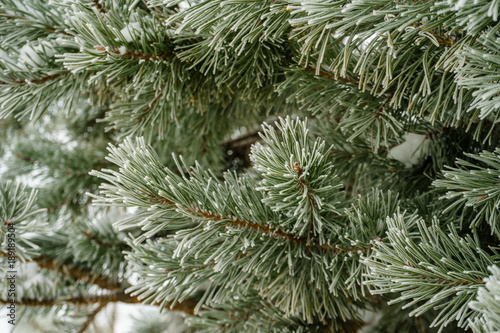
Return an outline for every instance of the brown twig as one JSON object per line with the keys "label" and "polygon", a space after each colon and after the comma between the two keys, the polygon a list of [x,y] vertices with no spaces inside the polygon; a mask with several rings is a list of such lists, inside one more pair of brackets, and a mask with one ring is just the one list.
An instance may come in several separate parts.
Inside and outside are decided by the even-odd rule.
{"label": "brown twig", "polygon": [[[70,276],[79,280],[94,284],[104,289],[112,290],[107,294],[96,295],[80,296],[72,298],[62,299],[57,300],[53,299],[39,300],[41,299],[27,299],[16,301],[16,305],[27,306],[48,307],[66,304],[72,304],[79,305],[99,303],[106,304],[112,302],[120,302],[134,304],[143,303],[138,297],[129,295],[124,292],[124,287],[121,283],[112,281],[107,276],[91,276],[90,272],[77,267],[66,264],[60,264],[57,260],[47,257],[42,256],[31,260],[37,263],[41,267],[47,269],[56,271],[66,276]],[[194,296],[181,302],[169,302],[164,307],[174,311],[183,312],[189,314],[194,314],[195,309],[200,300],[199,297]],[[11,304],[11,300],[6,300],[0,299],[0,304]],[[0,251],[0,256],[8,257],[8,254]],[[159,306],[161,303],[152,303],[152,305]]]}
{"label": "brown twig", "polygon": [[274,237],[278,237],[290,241],[291,243],[300,245],[308,248],[326,250],[334,254],[342,253],[369,252],[372,247],[365,248],[355,247],[339,247],[334,245],[322,244],[308,240],[310,239],[296,237],[285,232],[279,229],[261,225],[254,222],[250,222],[237,219],[229,218],[210,213],[205,212],[200,209],[196,209],[194,210],[180,207],[175,203],[163,197],[155,197],[148,195],[149,197],[157,200],[159,204],[174,206],[187,212],[199,218],[201,217],[214,222],[222,221],[226,221],[225,226],[229,226],[252,229],[255,231]]}
{"label": "brown twig", "polygon": [[[97,295],[78,296],[78,297],[55,299],[22,299],[15,302],[16,305],[26,306],[41,307],[49,307],[67,304],[80,305],[87,305],[99,303],[101,304],[105,304],[113,302],[134,303],[141,303],[137,298],[129,295],[125,294],[123,290],[120,290],[109,293]],[[0,304],[9,304],[11,300],[6,300],[0,299]]]}
{"label": "brown twig", "polygon": [[156,55],[152,54],[145,54],[134,52],[127,51],[122,53],[117,49],[112,47],[96,46],[95,49],[99,51],[104,53],[117,55],[123,58],[135,59],[146,60],[172,60],[176,56],[173,54],[160,54]]}
{"label": "brown twig", "polygon": [[[141,300],[134,296],[130,296],[122,291],[119,291],[108,294],[84,296],[64,299],[24,299],[15,301],[16,306],[47,307],[59,306],[68,304],[77,305],[104,304],[120,302],[130,304],[142,304]],[[181,302],[170,302],[166,304],[165,308],[169,309],[172,311],[182,312],[188,314],[194,314],[195,309],[200,300],[198,297],[194,296],[184,300]],[[0,304],[11,304],[11,300],[0,299]],[[153,303],[154,306],[160,306],[160,303]]]}
{"label": "brown twig", "polygon": [[[71,37],[75,37],[73,34],[65,32],[66,31],[59,30],[52,27],[46,26],[44,26],[43,29],[48,31],[64,35]],[[30,21],[24,17],[18,16],[19,17],[7,16],[3,16],[6,20],[13,21],[19,20]],[[0,15],[3,14],[7,14],[5,13],[0,13]]]}
{"label": "brown twig", "polygon": [[89,0],[95,7],[99,12],[103,14],[107,14],[107,9],[98,1],[100,0]]}
{"label": "brown twig", "polygon": [[78,333],[82,333],[86,331],[86,330],[89,326],[94,320],[96,315],[108,304],[106,303],[99,303],[99,304],[96,309],[89,314],[85,322],[80,328],[78,331]]}
{"label": "brown twig", "polygon": [[322,71],[317,71],[317,69],[310,66],[306,67],[303,67],[304,70],[312,71],[316,73],[317,75],[321,76],[334,80],[345,83],[347,83],[359,85],[359,81],[350,78],[346,78],[338,77],[329,73]]}
{"label": "brown twig", "polygon": [[39,79],[27,79],[23,80],[15,79],[10,79],[12,82],[6,82],[4,81],[0,82],[0,84],[10,84],[13,82],[18,84],[41,84],[50,81],[54,80],[63,76],[71,74],[69,71],[67,72],[63,72],[46,76]]}
{"label": "brown twig", "polygon": [[436,29],[427,30],[422,28],[424,24],[418,23],[414,23],[410,25],[410,26],[416,29],[417,29],[423,33],[427,33],[433,36],[440,44],[448,47],[452,47],[454,45],[458,42],[458,39],[454,39],[451,37],[447,35],[441,34]]}
{"label": "brown twig", "polygon": [[55,259],[47,256],[43,256],[32,259],[37,263],[39,267],[47,269],[56,271],[66,276],[70,276],[74,278],[85,282],[94,284],[104,289],[113,290],[121,289],[123,286],[118,282],[113,280],[106,276],[102,275],[93,275],[86,269],[76,266],[62,263]]}

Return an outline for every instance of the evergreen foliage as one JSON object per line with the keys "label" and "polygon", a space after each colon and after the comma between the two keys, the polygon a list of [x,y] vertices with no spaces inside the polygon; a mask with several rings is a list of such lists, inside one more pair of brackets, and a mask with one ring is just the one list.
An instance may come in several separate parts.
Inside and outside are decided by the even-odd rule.
{"label": "evergreen foliage", "polygon": [[[500,259],[498,251],[500,232],[500,29],[498,1],[274,0],[0,0],[0,253],[4,259],[0,271],[5,275],[14,255],[17,264],[16,295],[19,325],[29,324],[40,331],[105,332],[99,317],[115,303],[129,303],[142,310],[128,329],[139,332],[185,331],[192,332],[495,332],[500,330]],[[5,287],[0,293],[0,304],[7,306],[11,299]],[[11,249],[12,229],[15,233],[15,255]]]}

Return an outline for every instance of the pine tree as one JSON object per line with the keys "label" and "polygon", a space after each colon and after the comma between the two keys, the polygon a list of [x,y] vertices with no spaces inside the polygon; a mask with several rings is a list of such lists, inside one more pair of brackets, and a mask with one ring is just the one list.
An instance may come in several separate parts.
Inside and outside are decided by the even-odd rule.
{"label": "pine tree", "polygon": [[96,318],[116,304],[133,304],[138,310],[131,332],[500,332],[500,61],[499,1],[271,0],[0,0],[0,249],[4,286],[0,293],[0,303],[11,328],[28,323],[41,332],[111,332]]}

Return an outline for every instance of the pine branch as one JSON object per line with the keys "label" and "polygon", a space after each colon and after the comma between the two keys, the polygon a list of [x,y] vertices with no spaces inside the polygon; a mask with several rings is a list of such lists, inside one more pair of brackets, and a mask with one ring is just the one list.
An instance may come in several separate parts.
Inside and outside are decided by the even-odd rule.
{"label": "pine branch", "polygon": [[500,268],[497,265],[489,267],[491,274],[486,280],[486,285],[478,291],[477,301],[471,302],[470,307],[475,310],[481,313],[481,317],[476,319],[471,325],[474,333],[496,332],[500,331],[500,303],[498,302],[500,293],[499,283],[500,281]]}
{"label": "pine branch", "polygon": [[463,206],[462,215],[473,209],[475,217],[471,219],[471,228],[485,221],[490,225],[492,234],[500,235],[500,231],[498,227],[499,216],[500,194],[498,190],[500,182],[500,147],[493,152],[484,151],[478,154],[465,154],[473,163],[466,160],[458,159],[457,162],[458,168],[449,168],[444,173],[444,178],[436,180],[434,184],[436,187],[448,190],[447,194],[441,198],[446,198],[448,202],[448,206],[444,212]]}
{"label": "pine branch", "polygon": [[[343,254],[363,252],[366,253],[372,249],[372,246],[367,248],[355,247],[339,247],[335,245],[321,244],[311,241],[304,237],[299,238],[284,232],[280,229],[263,226],[253,222],[245,221],[226,217],[222,217],[218,215],[205,212],[200,209],[193,210],[179,207],[177,204],[165,198],[158,197],[158,203],[164,205],[169,205],[188,212],[197,218],[201,217],[207,219],[207,222],[212,221],[216,222],[221,221],[227,221],[226,226],[233,226],[250,229],[272,237],[285,239],[291,241],[291,243],[317,250],[326,250],[333,254]],[[381,239],[377,237],[374,240],[380,241]]]}
{"label": "pine branch", "polygon": [[[427,33],[431,35],[438,40],[440,46],[451,47],[456,44],[459,40],[459,38],[453,38],[446,34],[441,34],[435,29],[426,30],[425,27],[425,23],[421,22],[423,23],[414,23],[409,26],[411,26],[417,29],[421,29],[422,33]],[[462,32],[460,29],[458,32]]]}
{"label": "pine branch", "polygon": [[[143,115],[150,111],[154,106],[158,104],[160,100],[164,97],[165,93],[165,89],[167,88],[167,83],[165,83],[162,88],[161,90],[162,92],[161,93],[157,93],[153,100],[141,111],[142,116]],[[143,117],[143,116],[140,117],[135,120],[138,122],[142,121]]]}
{"label": "pine branch", "polygon": [[71,75],[71,72],[67,71],[66,72],[62,72],[55,74],[50,75],[37,79],[27,79],[23,80],[15,79],[11,79],[10,78],[11,82],[0,81],[0,84],[5,85],[9,85],[13,83],[20,85],[32,84],[36,85],[37,84],[42,84],[59,78],[67,75]]}
{"label": "pine branch", "polygon": [[[30,20],[24,17],[20,16],[12,17],[14,16],[7,16],[10,15],[4,12],[0,12],[0,17],[2,17],[7,20],[11,21],[15,21],[20,20],[27,22],[30,22]],[[50,32],[61,34],[70,37],[74,37],[76,36],[72,34],[65,31],[59,30],[53,27],[47,26],[46,25],[42,28]],[[6,16],[1,16],[4,15]]]}
{"label": "pine branch", "polygon": [[352,84],[359,85],[359,81],[354,79],[348,78],[339,77],[320,70],[318,68],[314,68],[314,67],[309,66],[307,67],[302,67],[304,70],[311,71],[315,72],[316,75],[322,76],[339,82],[348,83]]}
{"label": "pine branch", "polygon": [[[16,306],[43,307],[48,307],[59,306],[67,304],[78,305],[87,305],[99,303],[105,305],[109,303],[113,303],[120,302],[130,304],[142,304],[142,301],[137,298],[138,297],[131,296],[122,291],[118,291],[109,294],[99,295],[82,296],[64,299],[25,299],[19,300],[15,302]],[[194,295],[193,297],[185,299],[181,302],[170,302],[164,307],[173,311],[181,312],[192,315],[195,313],[195,309],[200,299]],[[0,299],[0,304],[11,304],[11,300]],[[150,305],[160,306],[160,303],[153,303]]]}
{"label": "pine branch", "polygon": [[406,306],[419,305],[409,314],[418,316],[432,309],[439,309],[440,313],[435,317],[431,326],[445,326],[452,321],[457,320],[460,327],[469,326],[468,321],[477,317],[478,313],[470,310],[469,303],[476,298],[478,290],[485,284],[484,278],[488,275],[487,268],[493,264],[495,259],[495,253],[491,254],[481,249],[478,243],[469,236],[465,239],[459,237],[454,227],[450,226],[447,233],[440,227],[437,219],[432,220],[432,226],[427,226],[425,221],[415,216],[410,217],[410,224],[416,223],[418,230],[417,234],[422,237],[417,241],[410,239],[408,225],[403,214],[387,219],[388,229],[387,235],[388,241],[375,247],[376,254],[365,260],[370,269],[367,280],[365,284],[373,286],[371,294],[400,293],[402,294],[391,302],[406,301]]}
{"label": "pine branch", "polygon": [[[41,256],[33,258],[26,262],[36,262],[40,268],[44,268],[49,270],[53,270],[58,272],[65,276],[68,276],[84,282],[95,284],[101,288],[111,290],[123,289],[123,286],[119,283],[114,281],[104,275],[90,276],[88,269],[81,268],[77,266],[62,263],[55,259],[47,256]],[[0,251],[0,256],[9,257],[7,253]]]}
{"label": "pine branch", "polygon": [[[39,307],[49,307],[58,306],[66,304],[79,305],[87,305],[99,303],[104,305],[108,303],[118,302],[129,303],[141,303],[138,299],[127,294],[121,290],[112,293],[97,295],[92,295],[80,296],[69,298],[45,299],[22,299],[16,301],[16,305],[24,306]],[[10,304],[10,300],[6,300],[0,299],[0,304]]]}
{"label": "pine branch", "polygon": [[123,58],[133,59],[146,60],[172,60],[177,56],[174,54],[161,54],[157,55],[149,54],[145,54],[134,52],[127,51],[123,53],[119,50],[112,47],[96,46],[95,49],[101,52],[108,54],[112,54],[117,55]]}
{"label": "pine branch", "polygon": [[[56,260],[47,256],[43,256],[30,260],[39,264],[39,267],[56,271],[65,276],[69,276],[78,280],[94,284],[104,289],[113,290],[109,294],[82,296],[65,299],[48,299],[44,300],[34,299],[27,299],[16,301],[16,305],[39,307],[49,307],[66,304],[72,304],[79,305],[99,303],[104,304],[112,302],[120,302],[134,304],[143,303],[136,297],[125,293],[123,284],[117,283],[102,275],[98,276],[90,276],[88,271],[81,268],[66,264],[62,264]],[[189,314],[194,314],[197,305],[200,299],[198,297],[186,298],[183,302],[171,302],[163,306],[173,311],[183,312]],[[11,304],[11,300],[6,300],[0,299],[0,304]],[[0,256],[8,257],[8,253],[0,252]],[[159,303],[153,303],[153,305],[159,306]]]}
{"label": "pine branch", "polygon": [[112,290],[121,289],[124,287],[118,282],[112,280],[106,276],[102,275],[90,275],[88,270],[72,265],[62,263],[55,259],[47,256],[42,256],[33,259],[39,266],[39,267],[51,270],[54,270],[66,276],[70,276],[78,280],[94,284],[104,289]]}
{"label": "pine branch", "polygon": [[[218,215],[207,213],[199,209],[195,210],[181,208],[173,202],[165,198],[161,198],[164,199],[158,202],[164,205],[170,205],[188,212],[197,218],[202,217],[208,220],[207,222],[212,221],[216,222],[221,221],[227,221],[226,226],[233,226],[250,229],[272,237],[285,239],[291,241],[291,243],[317,250],[326,250],[333,254],[343,254],[363,252],[366,253],[372,249],[372,246],[366,248],[358,247],[339,247],[335,245],[321,244],[311,241],[304,237],[299,238],[286,233],[279,229],[261,225],[257,223],[224,217]],[[372,240],[381,241],[378,237]]]}

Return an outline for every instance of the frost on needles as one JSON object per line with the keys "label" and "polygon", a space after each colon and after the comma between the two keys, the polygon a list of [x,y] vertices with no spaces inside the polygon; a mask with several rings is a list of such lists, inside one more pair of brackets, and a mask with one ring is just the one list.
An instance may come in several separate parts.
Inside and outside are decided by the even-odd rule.
{"label": "frost on needles", "polygon": [[17,302],[19,324],[30,330],[85,332],[112,330],[104,319],[115,303],[120,314],[129,303],[137,313],[115,323],[117,332],[358,332],[363,333],[500,332],[499,285],[500,189],[500,30],[498,1],[274,0],[0,0],[0,253],[8,264],[14,227],[18,275],[15,298],[0,291],[1,306]]}
{"label": "frost on needles", "polygon": [[[180,231],[156,241],[130,240],[133,251],[127,256],[141,282],[127,291],[150,302],[179,302],[203,290],[203,302],[215,307],[228,305],[246,295],[260,297],[264,305],[258,305],[259,311],[296,318],[307,324],[332,325],[338,329],[348,321],[360,321],[359,313],[370,308],[371,295],[402,293],[395,301],[406,301],[407,306],[418,305],[410,315],[421,315],[427,311],[441,309],[430,326],[445,326],[455,319],[466,328],[479,314],[469,307],[489,274],[487,269],[498,260],[497,252],[484,251],[470,238],[460,238],[453,226],[446,235],[444,223],[435,220],[425,221],[410,211],[411,205],[390,192],[373,190],[354,198],[347,198],[333,167],[326,159],[331,152],[320,139],[311,140],[306,121],[286,119],[276,123],[276,129],[265,123],[262,134],[263,144],[254,145],[251,155],[256,173],[251,176],[228,173],[221,179],[199,165],[187,167],[181,157],[173,156],[177,167],[173,169],[163,167],[154,151],[142,139],[128,140],[118,147],[111,147],[108,159],[118,165],[118,171],[105,170],[94,174],[106,180],[101,189],[102,195],[95,202],[108,205],[141,206],[151,213],[130,218],[119,224],[123,230],[141,224],[146,231],[154,218],[157,228]],[[337,318],[338,322],[328,322],[328,318]],[[149,239],[155,234],[148,230]]]}

